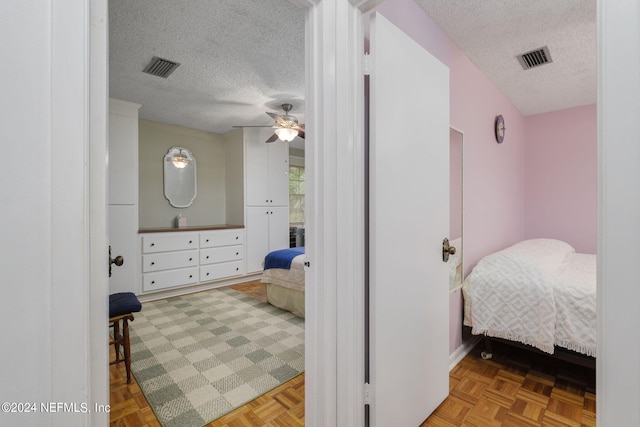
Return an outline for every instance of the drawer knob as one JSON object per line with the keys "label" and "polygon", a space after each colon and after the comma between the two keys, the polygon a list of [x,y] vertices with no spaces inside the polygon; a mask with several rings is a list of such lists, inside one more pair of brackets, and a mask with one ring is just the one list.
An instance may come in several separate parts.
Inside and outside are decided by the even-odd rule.
{"label": "drawer knob", "polygon": [[236,256],[239,255],[239,252],[236,252]]}
{"label": "drawer knob", "polygon": [[151,262],[152,267],[154,264],[155,266],[155,262]]}
{"label": "drawer knob", "polygon": [[209,239],[206,239],[206,242],[209,242]]}
{"label": "drawer knob", "polygon": [[193,243],[192,242],[192,240],[189,240],[189,244]]}
{"label": "drawer knob", "polygon": [[189,275],[189,278],[192,278],[193,276],[194,275]]}
{"label": "drawer knob", "polygon": [[151,247],[155,246],[155,243],[151,243],[150,245]]}
{"label": "drawer knob", "polygon": [[238,240],[239,238],[239,236],[236,236],[235,239]]}
{"label": "drawer knob", "polygon": [[151,284],[155,284],[155,280],[153,280],[152,279]]}
{"label": "drawer knob", "polygon": [[238,269],[240,268],[236,267],[236,271],[240,270]]}
{"label": "drawer knob", "polygon": [[206,274],[208,277],[210,273],[208,272]]}
{"label": "drawer knob", "polygon": [[190,257],[189,260],[190,261],[192,261],[194,259]]}

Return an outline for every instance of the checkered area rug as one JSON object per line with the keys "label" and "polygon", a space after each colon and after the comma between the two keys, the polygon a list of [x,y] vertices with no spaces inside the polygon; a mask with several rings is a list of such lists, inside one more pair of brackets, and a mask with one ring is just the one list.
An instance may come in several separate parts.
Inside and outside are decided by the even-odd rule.
{"label": "checkered area rug", "polygon": [[240,292],[227,288],[221,288],[205,292],[144,303],[141,312],[135,314],[135,321],[131,323],[131,344],[132,372],[159,421],[165,427],[200,427],[276,387],[304,371],[304,320],[288,312],[254,299]]}

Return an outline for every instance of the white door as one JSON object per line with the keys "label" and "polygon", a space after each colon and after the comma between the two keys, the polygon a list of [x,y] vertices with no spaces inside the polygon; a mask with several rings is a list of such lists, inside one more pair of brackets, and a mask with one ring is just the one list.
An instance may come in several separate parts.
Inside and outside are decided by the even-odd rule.
{"label": "white door", "polygon": [[271,251],[281,249],[289,248],[290,244],[289,229],[289,208],[281,206],[274,206],[272,207],[268,207],[269,213],[269,250]]}
{"label": "white door", "polygon": [[378,13],[371,18],[370,97],[370,306],[370,380],[373,399],[370,410],[372,427],[397,426],[419,426],[448,395],[448,267],[442,260],[442,243],[449,229],[449,69]]}
{"label": "white door", "polygon": [[244,128],[243,131],[245,154],[246,194],[246,202],[248,206],[263,206],[269,204],[269,145],[274,143],[270,144],[263,142],[273,134],[272,129],[266,129]]}
{"label": "white door", "polygon": [[139,293],[138,279],[139,249],[137,237],[138,229],[138,111],[141,105],[110,98],[109,107],[108,150],[108,235],[112,258],[123,256],[124,262],[121,266],[112,265],[112,274],[109,280],[109,293],[126,292]]}
{"label": "white door", "polygon": [[259,207],[246,207],[246,265],[247,273],[252,273],[262,271],[263,267],[262,262],[269,250],[269,207],[265,206]]}
{"label": "white door", "polygon": [[277,140],[267,145],[269,149],[269,169],[268,173],[269,191],[269,204],[276,206],[289,206],[289,143]]}

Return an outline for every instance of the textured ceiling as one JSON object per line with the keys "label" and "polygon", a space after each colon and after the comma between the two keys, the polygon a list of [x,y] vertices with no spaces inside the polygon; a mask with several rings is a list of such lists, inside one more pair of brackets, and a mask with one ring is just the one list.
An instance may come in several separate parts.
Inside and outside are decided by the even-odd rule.
{"label": "textured ceiling", "polygon": [[[415,0],[466,54],[470,59],[511,101],[524,116],[582,105],[596,103],[597,66],[596,57],[596,0]],[[548,45],[553,62],[525,71],[516,59],[516,55],[528,52]]]}
{"label": "textured ceiling", "polygon": [[[109,50],[110,96],[142,104],[139,117],[221,134],[227,133],[235,125],[270,125],[274,122],[264,111],[283,113],[279,106],[286,102],[294,105],[292,113],[303,123],[304,101],[304,11],[287,0],[109,0]],[[153,56],[158,56],[181,64],[167,79],[141,72]]]}
{"label": "textured ceiling", "polygon": [[[263,111],[279,112],[279,105],[288,101],[294,105],[292,113],[304,123],[304,11],[289,0],[109,0],[110,32],[110,96],[142,104],[140,112],[142,118],[223,134],[231,130],[234,125],[269,125],[273,122]],[[525,116],[596,102],[596,21],[595,0],[415,0]],[[515,56],[543,46],[549,46],[553,62],[524,72]],[[166,79],[145,74],[141,71],[154,55],[182,64]]]}

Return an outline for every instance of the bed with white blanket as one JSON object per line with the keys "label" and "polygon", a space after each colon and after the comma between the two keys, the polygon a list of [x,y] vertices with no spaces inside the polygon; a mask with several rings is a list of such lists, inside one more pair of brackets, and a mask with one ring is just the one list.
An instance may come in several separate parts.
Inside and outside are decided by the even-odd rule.
{"label": "bed with white blanket", "polygon": [[304,318],[305,312],[305,299],[304,295],[305,285],[304,256],[304,247],[298,247],[272,251],[265,257],[264,266],[261,282],[265,284],[268,302],[273,305],[291,312],[296,315]]}
{"label": "bed with white blanket", "polygon": [[531,239],[482,258],[469,275],[463,288],[465,302],[464,325],[472,327],[472,334],[499,338],[532,346],[546,353],[553,354],[565,349],[593,358],[596,354],[596,255],[578,253],[567,243],[552,239]]}

